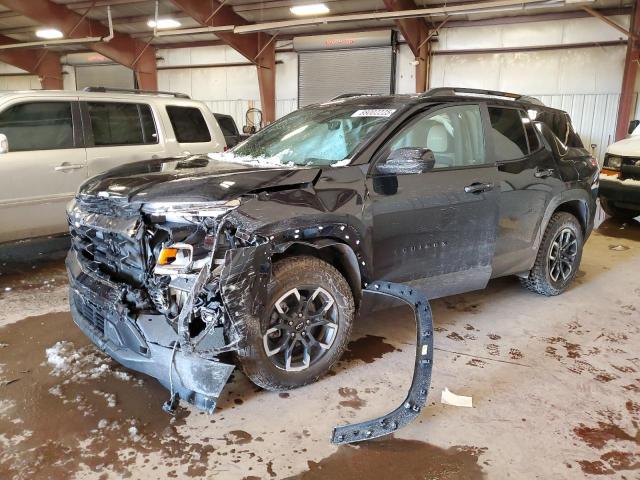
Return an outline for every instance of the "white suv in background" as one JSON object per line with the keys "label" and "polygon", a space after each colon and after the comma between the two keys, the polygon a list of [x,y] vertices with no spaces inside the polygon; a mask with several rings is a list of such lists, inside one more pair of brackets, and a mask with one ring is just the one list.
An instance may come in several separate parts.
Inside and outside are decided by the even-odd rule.
{"label": "white suv in background", "polygon": [[0,93],[0,243],[67,232],[65,206],[73,197],[80,184],[90,177],[122,164],[142,160],[221,151],[225,150],[225,139],[214,116],[203,103],[189,99],[187,95],[165,92],[149,92],[94,88],[81,91],[13,91]]}

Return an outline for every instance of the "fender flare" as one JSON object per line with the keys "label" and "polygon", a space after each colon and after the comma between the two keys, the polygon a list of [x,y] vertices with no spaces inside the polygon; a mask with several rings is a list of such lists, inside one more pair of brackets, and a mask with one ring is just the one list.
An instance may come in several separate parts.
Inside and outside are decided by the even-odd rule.
{"label": "fender flare", "polygon": [[354,300],[358,306],[362,297],[363,281],[366,288],[366,283],[363,277],[363,272],[357,256],[351,246],[343,242],[330,238],[319,238],[314,240],[289,242],[277,250],[281,253],[285,253],[294,246],[298,245],[314,249],[320,251],[326,248],[335,249],[342,260],[341,268],[337,269],[343,273],[354,295]]}
{"label": "fender flare", "polygon": [[558,209],[562,205],[573,201],[577,201],[581,203],[583,208],[585,209],[586,215],[584,219],[578,218],[585,231],[585,235],[589,231],[590,227],[591,210],[590,205],[591,198],[587,192],[581,189],[572,189],[563,192],[552,199],[547,206],[539,227],[533,247],[534,252],[537,252],[549,222],[552,216]]}

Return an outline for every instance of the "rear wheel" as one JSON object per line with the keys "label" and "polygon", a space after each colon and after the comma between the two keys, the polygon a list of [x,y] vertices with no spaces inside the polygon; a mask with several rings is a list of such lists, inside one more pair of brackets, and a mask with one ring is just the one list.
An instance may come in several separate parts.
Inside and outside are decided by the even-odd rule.
{"label": "rear wheel", "polygon": [[298,256],[284,259],[274,264],[272,278],[268,288],[268,302],[258,324],[247,326],[247,346],[238,352],[238,357],[245,373],[258,386],[271,390],[286,390],[312,383],[325,374],[343,353],[350,335],[354,317],[354,300],[349,284],[336,268],[318,258],[307,256]]}
{"label": "rear wheel", "polygon": [[634,218],[640,215],[640,212],[621,208],[615,206],[605,198],[600,197],[600,203],[605,213],[611,217],[618,219],[625,220],[629,220]]}
{"label": "rear wheel", "polygon": [[546,229],[538,251],[535,263],[527,278],[522,280],[523,285],[537,293],[548,296],[558,295],[564,291],[575,277],[580,265],[583,246],[583,236],[581,227],[575,216],[565,212],[556,212],[552,217]]}

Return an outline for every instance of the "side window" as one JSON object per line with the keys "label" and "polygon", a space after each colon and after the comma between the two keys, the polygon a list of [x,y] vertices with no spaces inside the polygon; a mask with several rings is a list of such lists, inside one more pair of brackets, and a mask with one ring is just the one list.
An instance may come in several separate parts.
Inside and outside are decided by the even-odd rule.
{"label": "side window", "polygon": [[522,111],[520,111],[521,117],[526,132],[529,148],[529,152],[532,153],[536,151],[540,148],[540,144],[539,139],[535,130],[533,126],[533,123],[529,117]]}
{"label": "side window", "polygon": [[194,107],[167,106],[166,109],[178,143],[198,143],[211,141],[211,136],[207,125],[202,113],[198,108]]}
{"label": "side window", "polygon": [[492,138],[497,161],[513,160],[528,155],[528,146],[522,119],[521,119],[519,109],[494,107],[489,106],[488,108],[492,130]]}
{"label": "side window", "polygon": [[217,120],[220,127],[224,136],[234,136],[238,134],[236,129],[235,124],[232,118],[224,116],[220,116]]}
{"label": "side window", "polygon": [[102,102],[88,102],[88,110],[95,146],[136,145],[157,143],[158,139],[153,117],[149,106],[145,104]]}
{"label": "side window", "polygon": [[0,114],[0,133],[6,134],[10,151],[26,151],[74,148],[73,127],[71,108],[71,102],[32,102],[18,104],[10,107]]}
{"label": "side window", "polygon": [[480,165],[486,163],[484,137],[479,105],[464,105],[444,108],[432,113],[419,117],[401,130],[392,140],[388,148],[389,152],[401,148],[426,148],[432,150],[436,161],[434,169],[476,165]]}

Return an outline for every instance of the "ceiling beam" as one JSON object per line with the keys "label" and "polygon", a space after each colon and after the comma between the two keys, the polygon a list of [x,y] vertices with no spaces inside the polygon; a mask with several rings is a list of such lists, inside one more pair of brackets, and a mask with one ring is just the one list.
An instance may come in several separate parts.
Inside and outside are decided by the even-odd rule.
{"label": "ceiling beam", "polygon": [[[257,67],[263,117],[268,124],[275,120],[275,37],[266,33],[261,32],[242,35],[235,34],[231,32],[216,32],[217,37],[240,53]],[[231,6],[227,5],[226,1],[208,0],[171,0],[174,5],[186,13],[203,26],[211,27],[231,25],[237,26],[248,25],[248,21],[236,13]]]}
{"label": "ceiling beam", "polygon": [[[0,0],[0,4],[33,20],[40,24],[56,28],[62,32],[66,38],[83,38],[93,36],[107,36],[109,32],[108,27],[97,21],[87,17],[85,12],[81,14],[75,12],[63,5],[54,3],[50,0]],[[157,90],[157,70],[155,56],[155,48],[149,44],[133,38],[126,34],[115,32],[114,37],[108,42],[89,43],[88,47],[114,61],[134,70],[140,89]]]}
{"label": "ceiling beam", "polygon": [[[0,61],[9,64],[38,76],[43,89],[63,89],[63,84],[61,64],[59,55],[51,51],[25,48],[26,49],[4,50],[0,51]],[[0,34],[0,45],[15,44],[15,39]]]}
{"label": "ceiling beam", "polygon": [[[429,87],[430,53],[429,30],[426,23],[423,18],[406,18],[394,20],[400,30],[404,38],[414,55],[416,62],[415,79],[416,77],[416,93],[420,93],[426,91]],[[413,0],[383,0],[388,11],[393,12],[407,10],[414,10],[418,8]]]}

